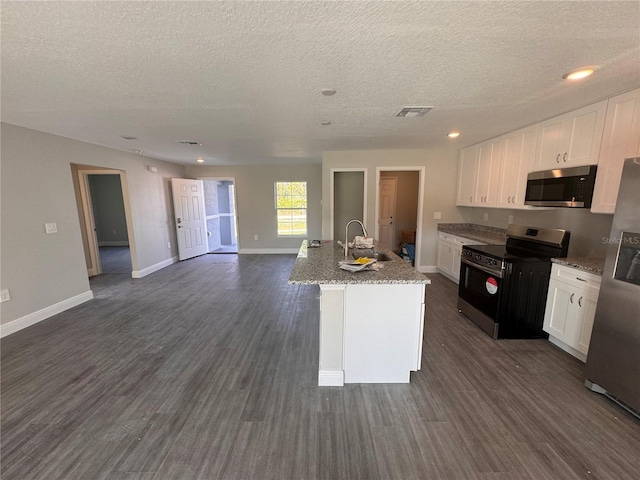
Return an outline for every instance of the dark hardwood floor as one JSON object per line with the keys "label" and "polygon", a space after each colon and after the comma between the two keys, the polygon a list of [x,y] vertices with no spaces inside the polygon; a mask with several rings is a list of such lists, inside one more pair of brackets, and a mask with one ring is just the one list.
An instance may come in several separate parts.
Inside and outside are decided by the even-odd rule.
{"label": "dark hardwood floor", "polygon": [[434,273],[428,287],[423,366],[406,385],[349,385],[342,387],[316,387],[318,364],[318,288],[311,286],[289,286],[287,282],[294,255],[204,255],[135,280],[123,275],[102,275],[91,280],[95,299],[1,340],[1,476],[2,480],[61,479],[147,480],[154,479],[449,479],[513,480],[518,479],[636,479],[640,470],[640,421],[607,399],[583,387],[583,364],[543,340],[493,340],[456,312],[456,285]]}
{"label": "dark hardwood floor", "polygon": [[131,275],[132,269],[130,250],[129,246],[99,246],[99,251],[102,273],[105,274],[119,273]]}

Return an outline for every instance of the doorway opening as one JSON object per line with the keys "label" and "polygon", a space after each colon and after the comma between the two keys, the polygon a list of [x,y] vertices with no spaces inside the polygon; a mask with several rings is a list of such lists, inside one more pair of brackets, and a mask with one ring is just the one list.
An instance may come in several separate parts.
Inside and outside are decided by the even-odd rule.
{"label": "doorway opening", "polygon": [[130,227],[130,212],[124,172],[117,170],[105,169],[98,167],[86,167],[71,164],[74,173],[74,184],[81,226],[88,277],[104,274],[132,274],[134,260],[132,237]]}
{"label": "doorway opening", "polygon": [[376,237],[414,266],[420,266],[420,251],[425,171],[424,167],[377,167]]}
{"label": "doorway opening", "polygon": [[238,232],[237,227],[235,178],[207,178],[203,179],[205,202],[205,214],[207,229],[208,253],[215,254],[238,254]]}
{"label": "doorway opening", "polygon": [[330,198],[330,209],[331,217],[329,233],[332,240],[343,240],[344,230],[346,225],[349,220],[356,219],[361,221],[366,224],[366,169],[331,169],[330,184],[331,193]]}

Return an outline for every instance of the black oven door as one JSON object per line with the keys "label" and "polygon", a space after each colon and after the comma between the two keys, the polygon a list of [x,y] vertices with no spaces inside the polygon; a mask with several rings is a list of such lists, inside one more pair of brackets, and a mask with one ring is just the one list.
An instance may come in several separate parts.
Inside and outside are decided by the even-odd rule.
{"label": "black oven door", "polygon": [[494,272],[481,266],[473,264],[462,258],[459,287],[459,297],[476,309],[494,321],[498,321],[498,312],[503,288],[502,281],[503,281],[501,272]]}

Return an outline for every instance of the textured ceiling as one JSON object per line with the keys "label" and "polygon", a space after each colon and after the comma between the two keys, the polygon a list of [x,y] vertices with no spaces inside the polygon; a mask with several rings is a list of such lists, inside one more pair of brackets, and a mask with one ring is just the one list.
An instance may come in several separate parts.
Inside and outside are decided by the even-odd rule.
{"label": "textured ceiling", "polygon": [[[199,155],[212,165],[319,161],[323,150],[419,148],[452,144],[462,147],[640,86],[640,2],[447,2],[231,2],[1,1],[1,118],[9,123],[122,150],[140,150],[150,157],[191,164]],[[570,84],[560,78],[565,72],[583,65],[600,65],[596,74],[582,82]],[[396,118],[394,114],[407,105],[429,105],[435,108],[422,118]],[[445,134],[455,128],[463,133],[457,140],[449,140]],[[335,88],[338,92],[330,98],[319,94],[322,88]],[[202,145],[182,146],[176,140],[195,140]],[[120,136],[134,136],[138,139],[126,141]],[[318,125],[328,119],[330,126]]]}

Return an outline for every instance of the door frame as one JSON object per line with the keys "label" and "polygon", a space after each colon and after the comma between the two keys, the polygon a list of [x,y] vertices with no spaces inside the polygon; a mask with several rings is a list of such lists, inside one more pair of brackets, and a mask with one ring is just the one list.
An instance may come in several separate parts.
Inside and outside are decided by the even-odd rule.
{"label": "door frame", "polygon": [[85,229],[84,234],[86,237],[89,250],[89,257],[90,265],[87,270],[89,277],[102,274],[97,237],[95,230],[95,222],[90,194],[89,175],[118,175],[120,179],[125,215],[125,220],[127,228],[127,233],[132,266],[132,276],[137,267],[137,259],[134,236],[132,229],[133,224],[125,172],[120,170],[110,169],[96,169],[78,168],[77,173],[78,177],[80,198]]}
{"label": "door frame", "polygon": [[[200,177],[200,176],[195,179],[206,181],[231,181],[233,184],[234,217],[234,224],[236,239],[236,243],[238,251],[239,254],[240,248],[239,218],[239,212],[237,186],[236,178],[232,176],[214,177],[204,176],[206,177]],[[206,217],[206,204],[205,206],[205,219]]]}
{"label": "door frame", "polygon": [[419,175],[418,190],[418,203],[417,208],[416,231],[415,256],[415,268],[419,271],[421,256],[422,230],[424,203],[424,190],[426,166],[381,166],[376,168],[376,191],[375,214],[375,238],[379,238],[379,231],[378,218],[380,210],[380,189],[379,184],[381,177],[381,172],[385,171],[417,171]]}
{"label": "door frame", "polygon": [[367,177],[368,169],[363,167],[358,167],[354,168],[330,168],[330,195],[329,197],[330,203],[329,207],[330,211],[330,227],[329,232],[331,240],[335,240],[334,233],[334,226],[335,190],[334,179],[335,173],[348,172],[363,172],[363,217],[362,221],[366,224],[367,216]]}

